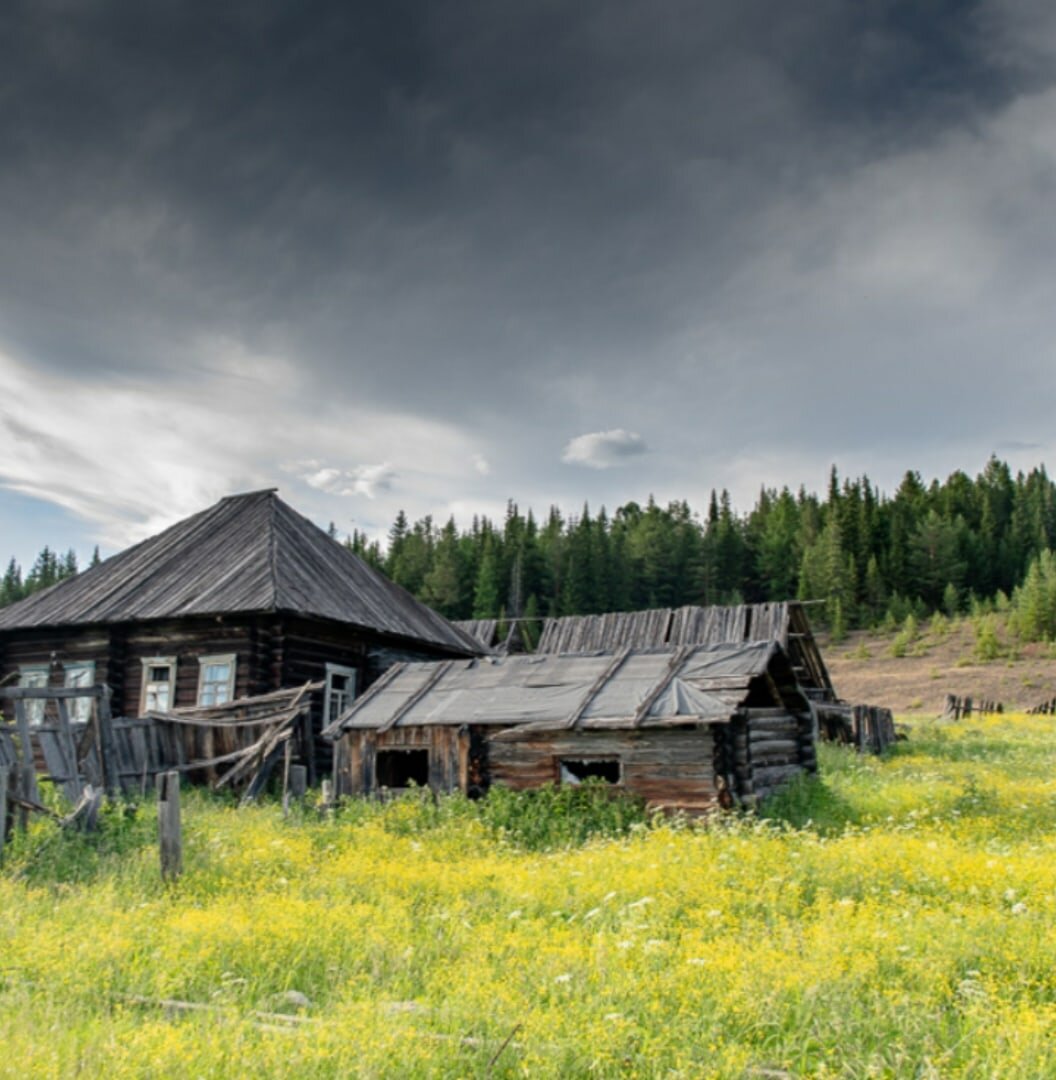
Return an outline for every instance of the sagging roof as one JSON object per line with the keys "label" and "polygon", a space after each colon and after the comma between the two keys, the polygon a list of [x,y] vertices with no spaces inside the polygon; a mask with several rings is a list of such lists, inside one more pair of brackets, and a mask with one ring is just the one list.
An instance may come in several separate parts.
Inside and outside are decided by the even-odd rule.
{"label": "sagging roof", "polygon": [[700,606],[555,618],[547,619],[536,651],[540,653],[578,653],[625,648],[656,648],[698,644],[740,643],[767,639],[779,643],[791,659],[800,685],[824,700],[836,700],[836,694],[803,605],[796,601],[729,606]]}
{"label": "sagging roof", "polygon": [[799,691],[787,657],[775,642],[762,641],[750,643],[686,646],[672,650],[627,650],[589,655],[523,655],[396,665],[323,733],[330,739],[352,729],[388,730],[394,727],[483,725],[531,730],[633,728],[647,728],[728,721],[744,702],[756,678],[766,677],[768,688],[790,711],[809,708]]}
{"label": "sagging roof", "polygon": [[0,631],[241,613],[282,612],[331,620],[439,646],[470,656],[483,652],[478,643],[381,574],[280,499],[273,489],[226,497],[213,506],[71,578],[0,610]]}

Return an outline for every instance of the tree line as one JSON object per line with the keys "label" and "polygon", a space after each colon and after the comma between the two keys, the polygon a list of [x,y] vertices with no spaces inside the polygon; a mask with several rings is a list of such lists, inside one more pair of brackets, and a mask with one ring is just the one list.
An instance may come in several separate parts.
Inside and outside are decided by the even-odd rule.
{"label": "tree line", "polygon": [[[10,559],[5,573],[0,583],[0,606],[5,606],[77,574],[79,570],[76,552],[71,548],[63,555],[46,545],[38,555],[28,573],[24,577],[21,566],[14,557]],[[94,566],[100,562],[99,548],[95,547],[90,565]]]}
{"label": "tree line", "polygon": [[[511,501],[501,522],[478,516],[465,528],[452,519],[440,525],[428,515],[412,523],[401,510],[383,546],[357,531],[345,540],[348,547],[433,608],[452,619],[533,617],[675,606],[798,599],[822,601],[811,617],[836,632],[945,611],[951,615],[978,605],[1029,595],[1029,612],[1022,623],[1049,631],[1044,598],[1051,595],[1053,634],[1056,624],[1056,561],[1043,554],[1056,548],[1056,488],[1042,466],[1016,474],[995,455],[975,478],[962,471],[926,484],[915,470],[906,473],[894,494],[885,494],[865,476],[842,480],[833,466],[825,494],[764,487],[749,512],[736,512],[727,491],[713,492],[703,514],[685,503],[629,502],[611,512],[586,506],[571,516],[552,506],[542,519]],[[74,552],[61,556],[45,547],[25,578],[13,559],[0,587],[0,602],[9,603],[77,571]]]}
{"label": "tree line", "polygon": [[949,615],[1011,596],[1043,553],[1056,547],[1056,488],[1042,466],[1014,475],[1007,464],[993,456],[975,478],[962,471],[926,485],[918,472],[908,471],[893,495],[884,494],[866,476],[841,480],[834,466],[824,494],[763,487],[750,512],[735,512],[728,491],[713,492],[704,514],[695,513],[686,502],[625,504],[611,513],[586,507],[569,517],[553,506],[542,520],[511,502],[502,522],[477,517],[462,530],[453,519],[439,526],[429,516],[412,523],[400,512],[383,547],[357,532],[346,541],[351,549],[450,619],[576,614],[690,604],[720,604],[795,599],[822,601],[811,616],[838,635],[849,628],[895,623],[944,609]]}

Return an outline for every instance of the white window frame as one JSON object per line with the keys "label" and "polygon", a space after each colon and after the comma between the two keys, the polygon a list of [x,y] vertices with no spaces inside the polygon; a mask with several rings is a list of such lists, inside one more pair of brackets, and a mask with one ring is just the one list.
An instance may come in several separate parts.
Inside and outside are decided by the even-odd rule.
{"label": "white window frame", "polygon": [[[199,676],[196,702],[199,706],[210,707],[228,703],[234,699],[237,670],[237,653],[202,656],[198,658],[199,670]],[[226,687],[226,699],[222,702],[214,702],[207,706],[203,706],[202,697],[206,685],[205,680],[205,673],[209,665],[229,664],[229,675]]]}
{"label": "white window frame", "polygon": [[169,667],[170,675],[168,682],[169,690],[169,700],[166,708],[156,711],[168,711],[175,707],[175,699],[177,668],[177,656],[157,656],[153,657],[141,658],[142,668],[141,693],[139,711],[142,716],[148,711],[147,701],[151,686],[162,685],[149,677],[150,669],[156,667]]}
{"label": "white window frame", "polygon": [[[94,660],[86,661],[72,661],[64,662],[63,685],[67,688],[86,685],[90,687],[95,685],[96,664]],[[90,723],[94,698],[90,696],[67,699],[67,705],[68,715],[71,722],[78,723]],[[76,682],[71,682],[71,675],[78,672],[87,672],[88,678],[86,683]]]}
{"label": "white window frame", "polygon": [[333,681],[333,675],[344,676],[350,680],[350,689],[345,692],[345,708],[356,698],[358,691],[358,669],[333,663],[326,663],[326,678],[324,699],[323,722],[324,729],[339,718],[339,714],[334,712],[333,705],[334,698]]}
{"label": "white window frame", "polygon": [[[50,681],[50,665],[46,663],[19,665],[19,686],[25,688],[48,688]],[[24,702],[26,716],[30,726],[38,726],[43,723],[46,702],[42,699],[34,700],[30,699]]]}

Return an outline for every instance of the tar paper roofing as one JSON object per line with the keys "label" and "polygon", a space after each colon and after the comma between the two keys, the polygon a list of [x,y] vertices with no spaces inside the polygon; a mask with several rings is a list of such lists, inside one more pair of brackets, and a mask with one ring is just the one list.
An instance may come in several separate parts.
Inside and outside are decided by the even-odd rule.
{"label": "tar paper roofing", "polygon": [[332,620],[439,646],[467,655],[482,653],[480,644],[381,574],[280,499],[273,489],[224,498],[213,506],[71,578],[0,610],[0,631],[253,612],[282,612]]}
{"label": "tar paper roofing", "polygon": [[796,708],[809,708],[797,688],[787,656],[775,642],[763,641],[749,643],[688,646],[673,650],[630,650],[590,655],[522,655],[397,665],[360,698],[324,733],[334,739],[346,730],[439,725],[488,725],[549,730],[574,727],[591,729],[671,726],[728,721],[744,702],[753,679],[768,673]]}

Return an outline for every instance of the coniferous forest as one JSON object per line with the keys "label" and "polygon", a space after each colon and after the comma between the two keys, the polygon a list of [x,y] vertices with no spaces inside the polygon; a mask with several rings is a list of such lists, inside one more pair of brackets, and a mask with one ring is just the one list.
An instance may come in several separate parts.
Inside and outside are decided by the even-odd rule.
{"label": "coniferous forest", "polygon": [[[1053,638],[1056,628],[1056,490],[1043,466],[1013,475],[1008,465],[993,456],[974,479],[961,470],[926,485],[918,472],[907,472],[895,493],[882,493],[866,476],[842,480],[833,467],[824,496],[804,489],[762,489],[750,512],[735,511],[727,492],[714,493],[702,512],[685,503],[628,502],[609,513],[586,505],[571,515],[554,506],[542,518],[510,501],[503,521],[437,522],[428,516],[412,523],[402,511],[392,525],[385,547],[357,532],[345,541],[350,548],[442,614],[455,619],[576,614],[690,604],[735,603],[795,598],[819,601],[811,617],[838,636],[852,628],[897,623],[941,610],[951,615],[980,606],[1015,607],[1026,639]],[[62,557],[45,547],[26,577],[12,559],[0,587],[0,602],[9,603],[77,571],[74,553]]]}

